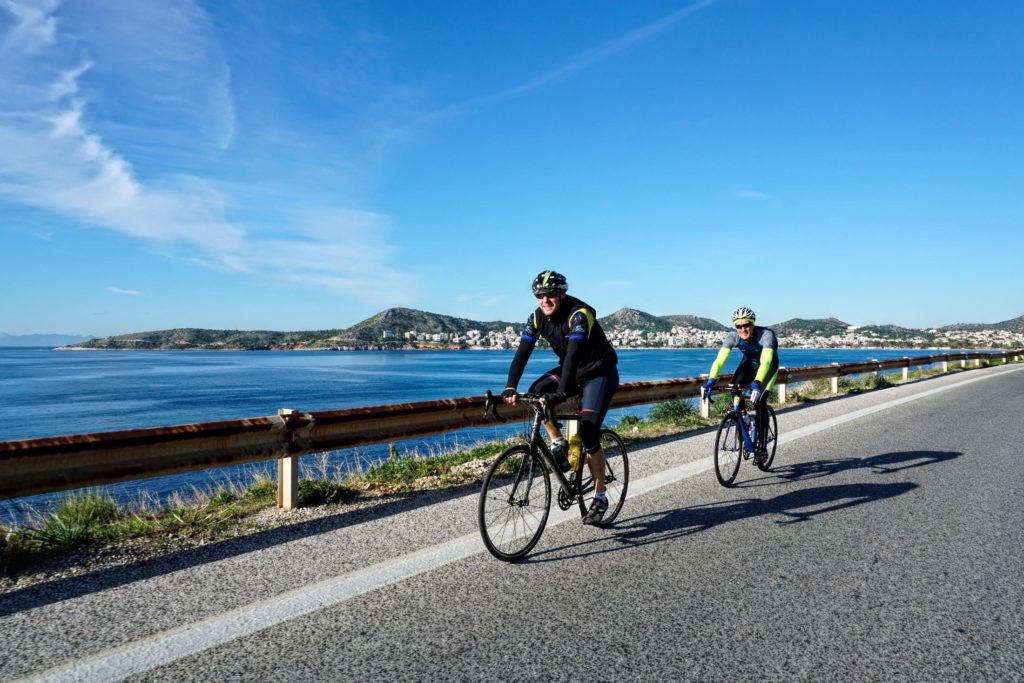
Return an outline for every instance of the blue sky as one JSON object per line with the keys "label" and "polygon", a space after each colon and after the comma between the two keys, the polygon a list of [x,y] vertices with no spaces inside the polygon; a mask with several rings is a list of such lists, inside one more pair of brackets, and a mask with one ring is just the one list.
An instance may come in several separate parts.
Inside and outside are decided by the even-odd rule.
{"label": "blue sky", "polygon": [[0,284],[0,332],[106,335],[174,327],[298,330],[346,327],[386,307],[405,306],[476,319],[520,321],[534,306],[528,285],[538,271],[551,267],[568,275],[571,291],[606,314],[626,305],[660,315],[690,313],[725,321],[737,305],[752,306],[762,322],[835,315],[849,322],[924,326],[1005,320],[1024,313],[1018,270],[1024,239],[1024,41],[1024,4],[1016,2],[853,2],[722,0],[695,2],[343,2],[0,0]]}

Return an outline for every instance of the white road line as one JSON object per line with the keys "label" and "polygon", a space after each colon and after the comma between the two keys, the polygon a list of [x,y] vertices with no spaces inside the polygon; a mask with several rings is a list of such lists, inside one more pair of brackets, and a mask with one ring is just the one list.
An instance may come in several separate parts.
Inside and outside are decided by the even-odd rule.
{"label": "white road line", "polygon": [[[162,666],[239,638],[343,602],[352,598],[482,552],[483,546],[478,534],[474,533],[343,575],[305,586],[268,599],[148,637],[75,662],[71,662],[20,680],[48,682],[118,680]],[[880,404],[798,429],[780,436],[779,443],[788,443],[883,410],[970,384],[1024,369],[1019,367],[965,380]],[[648,493],[710,469],[713,465],[711,456],[672,468],[630,483],[628,494],[630,498]],[[564,511],[552,510],[548,527],[580,518],[576,509]]]}

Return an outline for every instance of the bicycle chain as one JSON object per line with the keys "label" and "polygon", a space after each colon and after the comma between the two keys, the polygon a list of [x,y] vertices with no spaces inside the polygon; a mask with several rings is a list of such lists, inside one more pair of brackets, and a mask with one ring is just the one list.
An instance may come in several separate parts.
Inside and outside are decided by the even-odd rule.
{"label": "bicycle chain", "polygon": [[[567,510],[571,508],[576,499],[575,495],[571,496],[567,495],[565,491],[560,487],[559,488],[557,499],[558,504],[561,510]],[[574,472],[570,479],[570,484],[575,488],[576,482],[576,475]]]}

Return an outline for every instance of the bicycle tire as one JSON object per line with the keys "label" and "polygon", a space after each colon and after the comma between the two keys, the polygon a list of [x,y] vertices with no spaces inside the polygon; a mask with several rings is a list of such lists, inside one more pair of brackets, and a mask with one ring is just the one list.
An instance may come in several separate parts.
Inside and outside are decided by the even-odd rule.
{"label": "bicycle tire", "polygon": [[731,487],[736,479],[740,463],[745,450],[745,444],[738,428],[736,413],[729,413],[723,417],[716,434],[714,450],[714,461],[716,478],[723,487]]}
{"label": "bicycle tire", "polygon": [[509,448],[499,455],[488,470],[483,483],[478,504],[478,524],[485,547],[496,558],[505,561],[514,561],[522,558],[535,546],[544,531],[550,510],[551,498],[550,476],[538,454],[524,444]]}
{"label": "bicycle tire", "polygon": [[763,462],[755,463],[758,468],[762,471],[769,471],[773,462],[776,453],[778,428],[777,427],[777,420],[775,412],[771,406],[767,406],[770,427],[768,433],[766,442],[767,456]]}
{"label": "bicycle tire", "polygon": [[[602,429],[600,433],[602,448],[605,454],[605,489],[609,504],[608,509],[598,526],[607,526],[615,520],[621,509],[627,493],[629,478],[629,465],[627,452],[621,437],[611,429]],[[585,515],[593,498],[593,482],[588,467],[584,465],[585,477],[578,503],[581,515]]]}

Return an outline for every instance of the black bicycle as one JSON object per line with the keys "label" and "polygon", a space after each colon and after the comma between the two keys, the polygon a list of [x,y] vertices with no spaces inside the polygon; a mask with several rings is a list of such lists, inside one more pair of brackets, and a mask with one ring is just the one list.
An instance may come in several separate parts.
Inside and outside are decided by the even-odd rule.
{"label": "black bicycle", "polygon": [[[721,485],[727,487],[732,486],[736,478],[741,460],[749,459],[755,451],[758,424],[746,407],[744,387],[733,384],[723,386],[732,395],[732,409],[723,418],[719,426],[715,441],[714,459],[716,476]],[[762,471],[769,471],[775,456],[777,441],[777,418],[771,406],[766,406],[768,418],[767,432],[765,441],[766,455],[762,458],[754,458],[755,465]]]}
{"label": "black bicycle", "polygon": [[[506,562],[523,558],[538,542],[547,523],[551,502],[551,473],[559,484],[557,503],[562,510],[569,510],[575,502],[583,517],[593,499],[594,486],[585,451],[581,451],[570,471],[563,473],[556,464],[540,432],[542,423],[553,418],[549,409],[537,394],[518,394],[518,401],[533,409],[530,443],[513,446],[501,453],[489,468],[484,480],[478,504],[478,521],[483,542],[493,556]],[[605,526],[613,522],[619,513],[625,499],[629,480],[628,457],[622,439],[611,429],[601,429],[601,442],[605,455],[605,485],[609,506],[599,526]],[[485,413],[502,422],[507,421],[495,410],[502,400],[488,391],[485,400]],[[561,419],[579,420],[579,413],[557,416]]]}

